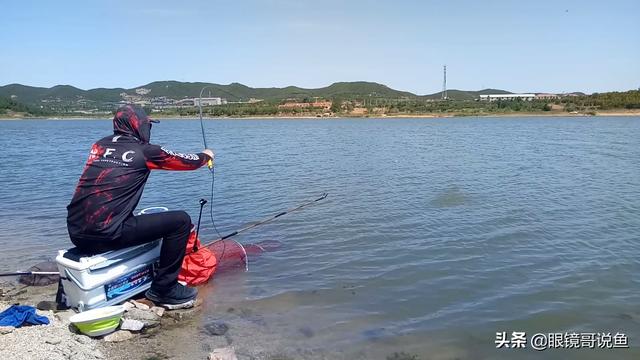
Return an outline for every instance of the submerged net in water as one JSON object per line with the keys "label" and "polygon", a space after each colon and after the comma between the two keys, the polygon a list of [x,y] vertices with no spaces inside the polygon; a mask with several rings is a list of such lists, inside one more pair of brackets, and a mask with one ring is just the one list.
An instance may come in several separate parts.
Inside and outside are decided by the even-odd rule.
{"label": "submerged net in water", "polygon": [[205,246],[213,252],[217,261],[217,272],[235,268],[243,268],[247,269],[248,267],[247,253],[243,245],[234,240],[219,240]]}
{"label": "submerged net in water", "polygon": [[273,240],[268,240],[252,244],[243,245],[236,241],[230,239],[220,240],[204,246],[214,253],[217,260],[217,272],[232,269],[243,268],[248,270],[248,256],[257,256],[265,252],[270,252],[279,249],[282,245],[279,241]]}

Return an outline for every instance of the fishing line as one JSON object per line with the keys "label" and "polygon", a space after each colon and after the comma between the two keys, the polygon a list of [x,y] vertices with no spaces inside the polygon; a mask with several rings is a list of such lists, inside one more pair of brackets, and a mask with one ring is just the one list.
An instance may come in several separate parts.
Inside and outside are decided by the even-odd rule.
{"label": "fishing line", "polygon": [[211,183],[210,202],[210,218],[214,229],[218,236],[219,237],[221,237],[220,232],[219,232],[215,223],[213,212],[214,197],[215,191],[214,192],[215,178],[215,169],[211,169],[212,179]]}
{"label": "fishing line", "polygon": [[[211,178],[210,203],[210,219],[212,223],[213,227],[215,231],[220,238],[220,232],[219,232],[215,223],[213,212],[214,197],[215,175],[215,169],[213,166],[210,168]],[[200,116],[202,136],[203,136],[203,141],[205,149],[208,149],[205,134],[202,118],[202,116]]]}
{"label": "fishing line", "polygon": [[[326,198],[328,194],[324,193],[319,197],[313,200],[306,202],[288,210],[280,212],[273,216],[251,224],[244,227],[224,236],[221,235],[216,226],[213,211],[215,196],[215,169],[211,160],[210,159],[208,166],[212,176],[211,184],[210,205],[210,218],[213,227],[219,238],[203,246],[209,246],[218,241],[223,241],[223,249],[219,261],[223,260],[226,249],[226,243],[225,239],[232,237],[258,226],[271,222],[284,215],[299,210],[322,200]],[[199,117],[203,142],[205,149],[208,149],[203,121],[202,108],[202,96],[205,89],[210,88],[214,88],[214,86],[206,86],[201,89],[198,105],[199,109]],[[245,251],[245,263],[246,269],[248,272],[248,259]],[[216,89],[227,93],[235,97],[233,94],[219,88]],[[244,247],[238,243],[242,249],[244,252]]]}
{"label": "fishing line", "polygon": [[[208,161],[208,165],[211,175],[210,207],[210,218],[213,227],[218,237],[222,237],[216,226],[213,211],[214,206],[215,188],[215,169],[212,160]],[[199,109],[199,117],[204,148],[208,149],[205,132],[203,120],[202,109],[202,97],[204,90],[211,86],[206,86],[201,89],[199,99],[198,105]],[[226,243],[223,242],[223,248],[222,253],[220,257],[220,262],[224,258],[224,254],[226,249]],[[247,268],[248,270],[248,263]]]}

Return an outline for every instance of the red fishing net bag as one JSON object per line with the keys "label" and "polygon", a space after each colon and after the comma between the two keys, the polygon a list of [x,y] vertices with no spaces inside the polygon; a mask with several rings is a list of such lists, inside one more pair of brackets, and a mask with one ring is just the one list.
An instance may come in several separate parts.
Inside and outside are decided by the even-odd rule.
{"label": "red fishing net bag", "polygon": [[[178,280],[191,286],[195,286],[203,284],[209,280],[216,270],[218,262],[214,253],[209,248],[201,246],[200,239],[196,237],[195,231],[191,231],[188,242],[186,251],[181,270],[178,277]],[[194,243],[196,247],[194,252]]]}

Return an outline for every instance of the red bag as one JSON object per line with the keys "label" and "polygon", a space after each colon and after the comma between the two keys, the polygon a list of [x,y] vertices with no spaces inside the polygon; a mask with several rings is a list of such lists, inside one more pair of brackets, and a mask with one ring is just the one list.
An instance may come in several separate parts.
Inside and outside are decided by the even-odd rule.
{"label": "red bag", "polygon": [[[217,266],[217,260],[215,255],[208,247],[201,247],[200,239],[196,237],[196,233],[192,230],[190,234],[185,255],[180,273],[179,272],[178,280],[192,286],[200,285],[205,283],[209,280],[216,270]],[[194,251],[194,244],[196,244],[196,251]]]}

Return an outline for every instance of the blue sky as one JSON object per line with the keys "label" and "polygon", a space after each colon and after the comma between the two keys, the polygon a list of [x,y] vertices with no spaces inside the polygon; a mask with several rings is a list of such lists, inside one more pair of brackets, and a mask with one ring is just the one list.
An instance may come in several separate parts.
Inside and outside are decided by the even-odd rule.
{"label": "blue sky", "polygon": [[447,63],[449,88],[472,90],[491,87],[520,92],[610,91],[640,88],[640,0],[584,1],[561,0],[509,1],[401,1],[313,1],[299,0],[227,1],[14,1],[2,4],[0,72],[0,84],[19,83],[37,86],[68,84],[86,89],[97,87],[134,87],[158,80],[201,81],[224,83],[238,82],[255,87],[279,87],[283,86],[320,87],[339,81],[376,81],[398,89],[424,94],[440,91],[442,84],[442,65]]}

